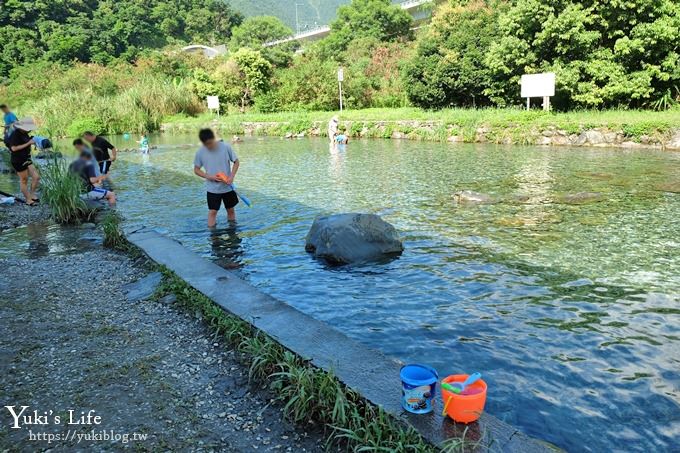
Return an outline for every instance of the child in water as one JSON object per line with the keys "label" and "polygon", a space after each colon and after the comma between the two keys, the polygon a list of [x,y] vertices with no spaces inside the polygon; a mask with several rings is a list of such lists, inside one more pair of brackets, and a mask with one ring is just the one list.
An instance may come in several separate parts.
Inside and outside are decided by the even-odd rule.
{"label": "child in water", "polygon": [[146,134],[142,134],[141,138],[139,142],[140,146],[140,151],[144,154],[149,154],[149,145],[148,138]]}
{"label": "child in water", "polygon": [[346,128],[342,127],[335,136],[335,141],[337,144],[341,144],[345,145],[349,142],[349,138],[346,134]]}

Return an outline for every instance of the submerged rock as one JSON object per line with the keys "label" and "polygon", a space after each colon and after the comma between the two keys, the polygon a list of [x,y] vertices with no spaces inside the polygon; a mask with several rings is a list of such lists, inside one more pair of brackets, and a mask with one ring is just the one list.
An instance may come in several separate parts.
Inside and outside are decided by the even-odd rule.
{"label": "submerged rock", "polygon": [[476,192],[467,190],[462,191],[454,192],[454,202],[461,204],[492,204],[497,202],[497,200],[490,196],[486,194]]}
{"label": "submerged rock", "polygon": [[316,218],[307,236],[305,248],[307,252],[313,253],[315,257],[323,259],[333,264],[351,264],[378,261],[397,256],[405,249],[395,228],[378,216],[373,214],[345,213]]}
{"label": "submerged rock", "polygon": [[557,200],[561,203],[570,204],[584,204],[594,202],[602,201],[603,197],[602,193],[594,192],[580,192],[578,193],[568,194],[560,196]]}
{"label": "submerged rock", "polygon": [[670,193],[680,193],[680,181],[676,181],[678,182],[672,182],[661,184],[660,184],[655,187],[657,191],[667,192]]}
{"label": "submerged rock", "polygon": [[512,203],[516,203],[523,204],[528,203],[531,201],[531,197],[528,195],[519,194],[521,195],[513,195],[508,201]]}

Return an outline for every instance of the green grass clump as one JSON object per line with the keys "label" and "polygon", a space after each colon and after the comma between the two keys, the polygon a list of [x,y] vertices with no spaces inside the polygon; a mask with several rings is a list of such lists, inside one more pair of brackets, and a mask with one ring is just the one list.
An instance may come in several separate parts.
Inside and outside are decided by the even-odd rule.
{"label": "green grass clump", "polygon": [[106,247],[119,250],[127,250],[128,243],[121,229],[120,222],[121,224],[121,219],[118,213],[114,211],[109,211],[104,217],[101,222],[104,237],[103,244]]}
{"label": "green grass clump", "polygon": [[437,451],[425,442],[415,430],[394,419],[381,408],[371,405],[345,386],[332,374],[315,367],[279,344],[265,334],[239,318],[229,314],[208,298],[188,285],[169,270],[163,269],[164,278],[156,293],[157,298],[174,293],[178,305],[193,314],[199,314],[216,335],[220,335],[236,350],[249,368],[250,379],[267,384],[284,406],[284,411],[290,419],[299,423],[318,422],[326,429],[328,446],[337,445],[349,451],[432,452]]}
{"label": "green grass clump", "polygon": [[89,219],[93,215],[94,211],[90,209],[80,197],[83,190],[83,183],[81,178],[77,175],[71,172],[68,165],[64,160],[56,159],[47,164],[41,171],[41,188],[42,200],[49,205],[52,217],[55,222],[63,224],[67,224],[78,223],[85,219]]}

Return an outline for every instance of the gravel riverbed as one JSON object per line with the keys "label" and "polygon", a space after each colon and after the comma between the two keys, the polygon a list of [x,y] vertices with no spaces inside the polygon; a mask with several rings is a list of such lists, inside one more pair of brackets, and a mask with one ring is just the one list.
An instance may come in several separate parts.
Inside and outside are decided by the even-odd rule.
{"label": "gravel riverbed", "polygon": [[[160,302],[130,299],[126,285],[147,275],[144,258],[135,261],[124,255],[98,247],[77,253],[29,259],[21,256],[0,259],[0,331],[0,404],[0,451],[98,451],[126,449],[148,451],[322,451],[322,434],[310,425],[310,433],[288,422],[283,415],[281,407],[267,390],[249,385],[247,370],[228,346],[213,337],[199,318],[175,308],[171,296]],[[13,419],[6,405],[29,406],[24,415],[36,411],[47,424],[21,423],[20,429],[10,429]],[[99,423],[68,425],[88,414],[100,416]],[[0,248],[4,237],[0,232]]]}
{"label": "gravel riverbed", "polygon": [[0,204],[0,233],[1,231],[32,223],[43,222],[49,220],[50,214],[49,207],[45,204],[41,204],[29,206],[19,202],[9,205]]}

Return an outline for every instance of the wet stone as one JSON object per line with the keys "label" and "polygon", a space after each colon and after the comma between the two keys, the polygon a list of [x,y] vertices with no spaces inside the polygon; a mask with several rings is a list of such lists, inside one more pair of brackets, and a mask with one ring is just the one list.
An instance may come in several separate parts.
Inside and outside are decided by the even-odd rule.
{"label": "wet stone", "polygon": [[131,301],[136,301],[145,300],[151,298],[155,292],[162,279],[162,274],[158,272],[154,272],[133,283],[128,284],[123,288],[127,291],[126,297]]}

